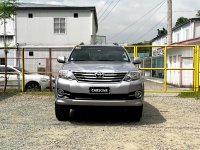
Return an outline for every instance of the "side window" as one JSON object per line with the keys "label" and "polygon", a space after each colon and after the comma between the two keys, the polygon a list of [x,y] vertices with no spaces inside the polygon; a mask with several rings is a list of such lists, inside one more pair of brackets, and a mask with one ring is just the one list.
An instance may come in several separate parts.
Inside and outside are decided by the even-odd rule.
{"label": "side window", "polygon": [[33,14],[31,13],[29,13],[28,16],[28,18],[33,18]]}
{"label": "side window", "polygon": [[12,74],[18,72],[13,69],[8,67],[7,70],[8,73]]}
{"label": "side window", "polygon": [[29,56],[34,56],[34,52],[33,51],[29,51]]}
{"label": "side window", "polygon": [[5,58],[0,58],[0,65],[5,65]]}
{"label": "side window", "polygon": [[74,18],[78,18],[78,13],[74,13]]}
{"label": "side window", "polygon": [[124,61],[128,61],[128,58],[125,52],[124,51],[123,58]]}

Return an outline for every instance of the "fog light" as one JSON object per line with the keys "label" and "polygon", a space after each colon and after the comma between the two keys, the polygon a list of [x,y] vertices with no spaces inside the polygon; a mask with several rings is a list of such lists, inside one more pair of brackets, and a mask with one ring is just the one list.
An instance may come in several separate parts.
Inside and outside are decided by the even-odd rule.
{"label": "fog light", "polygon": [[142,91],[136,91],[135,94],[136,99],[137,98],[141,98],[142,96]]}
{"label": "fog light", "polygon": [[57,91],[59,95],[64,95],[64,90],[60,89],[57,90]]}

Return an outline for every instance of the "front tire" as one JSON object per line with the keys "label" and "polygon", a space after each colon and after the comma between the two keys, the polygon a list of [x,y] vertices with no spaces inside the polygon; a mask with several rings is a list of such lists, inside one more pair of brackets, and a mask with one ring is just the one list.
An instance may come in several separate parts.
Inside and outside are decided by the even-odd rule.
{"label": "front tire", "polygon": [[70,109],[65,105],[60,105],[55,103],[55,112],[56,118],[60,121],[65,121],[69,120]]}

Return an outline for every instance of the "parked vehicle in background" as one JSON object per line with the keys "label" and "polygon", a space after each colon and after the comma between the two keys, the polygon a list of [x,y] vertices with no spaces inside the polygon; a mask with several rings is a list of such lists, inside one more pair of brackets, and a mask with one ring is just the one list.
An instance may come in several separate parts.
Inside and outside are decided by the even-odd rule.
{"label": "parked vehicle in background", "polygon": [[[29,72],[25,70],[25,76],[24,74],[25,80],[25,90],[40,90],[45,89],[49,87],[49,76],[37,74],[27,73]],[[8,74],[7,77],[7,85],[10,86],[14,86],[21,85],[22,75],[22,69],[18,67],[16,67],[8,66],[7,69]],[[5,73],[5,65],[0,65],[0,84],[1,86],[4,85]]]}
{"label": "parked vehicle in background", "polygon": [[135,119],[139,121],[142,116],[143,109],[144,87],[143,79],[141,77],[141,72],[133,65],[141,63],[141,58],[134,58],[133,62],[131,61],[127,52],[123,47],[119,46],[103,46],[79,45],[74,48],[69,58],[61,57],[57,59],[59,63],[63,63],[63,65],[56,80],[55,87],[55,113],[58,120],[68,120],[69,118],[70,109],[73,108],[87,106],[103,106],[122,107],[128,109],[129,114]]}

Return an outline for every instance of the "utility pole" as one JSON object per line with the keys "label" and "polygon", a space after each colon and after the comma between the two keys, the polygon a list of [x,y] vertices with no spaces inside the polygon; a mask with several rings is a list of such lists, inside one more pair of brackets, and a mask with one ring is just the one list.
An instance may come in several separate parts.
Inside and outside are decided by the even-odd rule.
{"label": "utility pole", "polygon": [[172,0],[167,0],[167,45],[170,45],[172,42]]}

